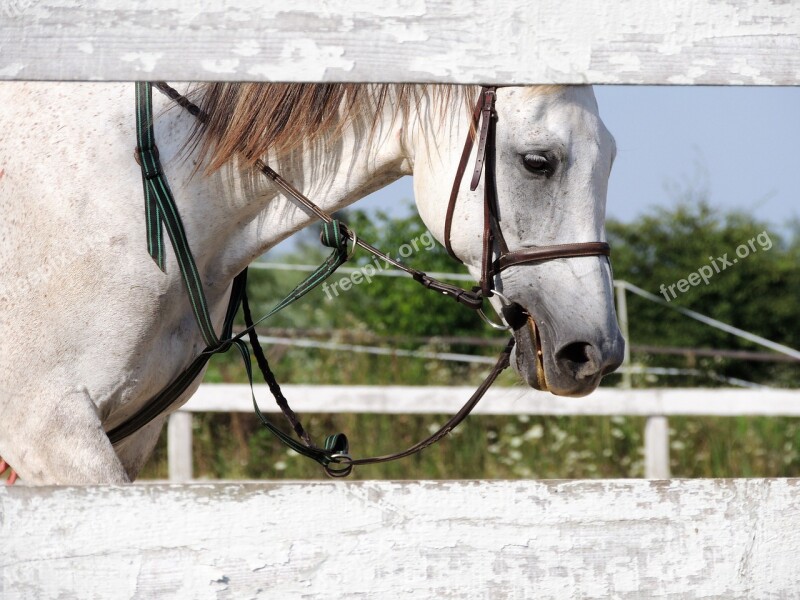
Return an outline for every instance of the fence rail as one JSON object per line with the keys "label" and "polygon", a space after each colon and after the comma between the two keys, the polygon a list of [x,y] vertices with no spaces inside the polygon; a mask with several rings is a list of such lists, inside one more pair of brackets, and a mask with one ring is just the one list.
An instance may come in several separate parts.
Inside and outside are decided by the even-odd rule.
{"label": "fence rail", "polygon": [[[664,479],[670,477],[668,416],[783,416],[800,417],[800,390],[686,389],[635,389],[601,388],[587,398],[566,398],[522,388],[495,388],[489,390],[473,412],[478,415],[641,416],[647,417],[644,434],[645,477],[649,479]],[[353,386],[285,385],[283,389],[295,410],[301,413],[449,414],[455,413],[474,390],[466,387],[414,386]],[[241,384],[203,384],[188,403],[170,417],[168,429],[168,456],[170,481],[188,481],[192,479],[192,412],[253,412],[249,386]],[[278,412],[265,385],[255,386],[260,408],[266,412]]]}
{"label": "fence rail", "polygon": [[79,2],[75,0],[5,0],[0,7],[0,79],[95,80],[226,80],[481,83],[716,84],[795,85],[800,75],[800,4],[777,0],[672,0],[658,3],[629,0],[578,0],[530,3],[494,0],[489,11],[482,0],[408,2],[404,0],[298,0],[289,6],[257,0],[222,0],[212,5],[178,0]]}
{"label": "fence rail", "polygon": [[163,485],[114,487],[0,489],[1,595],[4,599],[69,597],[158,598],[432,598],[583,599],[686,598],[797,598],[797,551],[800,546],[800,480],[748,480],[441,482],[354,482]]}

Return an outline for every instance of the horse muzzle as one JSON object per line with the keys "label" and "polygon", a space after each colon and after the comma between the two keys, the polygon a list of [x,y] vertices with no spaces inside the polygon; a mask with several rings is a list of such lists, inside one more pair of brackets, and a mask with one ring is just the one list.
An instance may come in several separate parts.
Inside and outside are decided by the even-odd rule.
{"label": "horse muzzle", "polygon": [[551,392],[556,395],[577,397],[587,395],[596,389],[603,376],[615,370],[622,363],[624,342],[618,332],[610,344],[594,343],[584,340],[564,340],[559,343],[557,334],[543,321],[537,319],[516,303],[503,310],[503,316],[514,332],[516,343],[510,362],[515,371],[532,387],[538,390]]}

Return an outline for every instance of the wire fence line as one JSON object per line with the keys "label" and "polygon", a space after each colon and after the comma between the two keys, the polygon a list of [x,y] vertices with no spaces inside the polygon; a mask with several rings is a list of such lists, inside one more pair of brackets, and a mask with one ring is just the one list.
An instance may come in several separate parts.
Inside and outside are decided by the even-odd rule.
{"label": "wire fence line", "polygon": [[[259,330],[263,336],[332,340],[336,340],[341,343],[379,345],[392,343],[399,344],[416,344],[435,347],[456,345],[482,347],[495,347],[506,342],[506,337],[486,337],[459,335],[447,336],[440,335],[426,336],[402,335],[385,335],[363,330],[319,328],[283,327],[267,327]],[[632,352],[651,354],[696,357],[726,358],[746,361],[791,363],[800,361],[787,355],[764,351],[738,350],[698,347],[664,346],[630,343]]]}
{"label": "wire fence line", "polygon": [[406,357],[467,363],[484,364],[490,365],[496,363],[496,358],[458,353],[435,352],[420,350],[409,350],[388,348],[384,347],[321,341],[318,340],[259,335],[258,340],[265,344],[273,344],[297,347],[370,354],[399,357]]}
{"label": "wire fence line", "polygon": [[[289,346],[345,351],[378,355],[396,356],[481,364],[493,364],[494,358],[458,353],[435,352],[424,350],[411,350],[393,349],[375,346],[262,335],[258,339],[265,343],[279,344]],[[615,280],[614,284],[618,291],[627,291],[712,327],[766,348],[791,359],[800,361],[800,351],[714,319],[695,311],[671,304],[656,295],[624,280]],[[623,365],[618,371],[624,374],[640,373],[673,376],[690,375],[701,376],[739,387],[757,388],[766,386],[736,378],[725,377],[710,371],[695,369],[674,369]],[[312,271],[318,268],[313,265],[257,261],[251,266],[263,270]],[[475,281],[470,274],[443,272],[430,272],[431,276],[441,279],[448,279],[456,281]],[[395,277],[408,277],[408,273],[395,269],[383,269],[374,276]],[[359,268],[341,267],[338,271],[345,273],[360,272]],[[627,322],[627,314],[619,316]]]}
{"label": "wire fence line", "polygon": [[[293,347],[349,352],[385,356],[402,357],[474,364],[485,364],[490,365],[496,363],[496,358],[459,353],[436,352],[420,350],[409,350],[335,342],[290,337],[258,335],[260,343]],[[670,376],[703,376],[715,381],[738,387],[742,387],[754,389],[766,389],[770,387],[741,379],[724,376],[707,370],[683,368],[647,367],[636,365],[619,367],[617,371],[621,373]]]}
{"label": "wire fence line", "polygon": [[712,327],[770,349],[798,360],[800,360],[800,351],[772,341],[765,338],[719,321],[695,311],[671,304],[659,297],[628,282],[619,280],[614,283],[637,295]]}

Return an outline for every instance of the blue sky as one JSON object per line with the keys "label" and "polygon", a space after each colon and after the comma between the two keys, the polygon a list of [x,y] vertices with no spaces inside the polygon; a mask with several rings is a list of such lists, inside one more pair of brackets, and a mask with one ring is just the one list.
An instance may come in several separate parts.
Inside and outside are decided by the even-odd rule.
{"label": "blue sky", "polygon": [[[618,154],[609,186],[608,216],[625,221],[632,220],[653,206],[670,206],[678,195],[676,190],[704,187],[713,206],[745,210],[781,230],[792,218],[800,218],[800,87],[595,86],[595,90],[602,118],[617,140]],[[359,202],[360,207],[392,209],[398,205],[398,199],[412,198],[411,179],[406,178]]]}

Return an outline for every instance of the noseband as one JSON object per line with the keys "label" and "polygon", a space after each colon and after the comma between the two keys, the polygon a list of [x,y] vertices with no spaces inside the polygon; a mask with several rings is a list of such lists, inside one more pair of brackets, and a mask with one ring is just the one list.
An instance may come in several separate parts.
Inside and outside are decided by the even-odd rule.
{"label": "noseband", "polygon": [[[475,134],[479,132],[477,154],[469,190],[475,191],[479,184],[484,167],[487,163],[484,186],[482,259],[481,264],[480,292],[483,297],[492,297],[494,286],[494,277],[507,268],[516,265],[541,262],[561,258],[568,258],[610,255],[610,246],[605,242],[588,242],[529,247],[511,252],[501,230],[498,213],[495,163],[496,87],[483,87],[472,114],[470,126],[451,191],[445,219],[444,232],[445,247],[450,256],[459,262],[463,262],[455,253],[451,244],[451,231],[458,195],[474,144]],[[497,244],[497,258],[492,260]]]}

